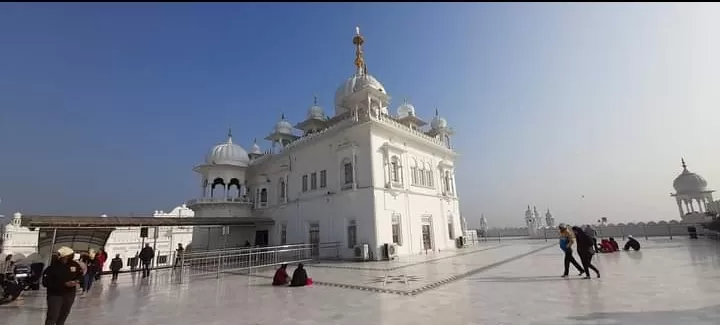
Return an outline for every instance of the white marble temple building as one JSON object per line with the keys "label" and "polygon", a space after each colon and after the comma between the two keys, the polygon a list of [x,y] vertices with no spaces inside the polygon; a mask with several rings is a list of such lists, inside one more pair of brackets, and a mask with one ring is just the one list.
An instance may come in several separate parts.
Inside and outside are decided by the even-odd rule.
{"label": "white marble temple building", "polygon": [[364,39],[358,31],[352,41],[355,46],[355,71],[336,91],[331,118],[315,99],[308,109],[305,120],[292,124],[283,115],[265,138],[271,144],[263,151],[256,141],[249,154],[229,136],[227,141],[212,148],[203,163],[193,169],[200,175],[201,196],[187,203],[195,212],[195,217],[254,217],[274,220],[274,226],[234,227],[224,239],[221,230],[196,229],[194,248],[216,248],[241,245],[247,241],[260,245],[277,245],[289,243],[340,243],[339,255],[344,258],[383,259],[386,254],[384,247],[387,243],[400,256],[456,248],[456,238],[462,236],[461,222],[455,185],[455,161],[458,155],[452,148],[450,139],[453,133],[446,120],[439,115],[437,109],[429,125],[416,114],[415,107],[406,100],[392,110],[388,89],[369,73],[363,54]]}

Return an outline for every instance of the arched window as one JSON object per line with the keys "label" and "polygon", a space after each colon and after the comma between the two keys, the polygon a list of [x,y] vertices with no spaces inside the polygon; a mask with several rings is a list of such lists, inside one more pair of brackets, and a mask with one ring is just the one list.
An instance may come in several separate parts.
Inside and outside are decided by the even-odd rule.
{"label": "arched window", "polygon": [[402,182],[401,181],[401,170],[400,161],[398,157],[394,155],[391,159],[390,168],[391,181],[398,183]]}
{"label": "arched window", "polygon": [[425,164],[424,162],[423,162],[422,161],[420,165],[420,169],[418,172],[419,184],[425,186],[426,184]]}
{"label": "arched window", "polygon": [[[211,186],[210,195],[210,197],[225,197],[226,193],[226,189],[224,180],[221,178],[215,178]],[[217,196],[215,192],[217,186],[218,187],[222,190],[222,194],[219,194],[219,192]]]}
{"label": "arched window", "polygon": [[354,178],[353,177],[353,163],[350,158],[345,158],[342,163],[343,167],[344,177],[344,183],[345,185],[349,185],[353,183]]}

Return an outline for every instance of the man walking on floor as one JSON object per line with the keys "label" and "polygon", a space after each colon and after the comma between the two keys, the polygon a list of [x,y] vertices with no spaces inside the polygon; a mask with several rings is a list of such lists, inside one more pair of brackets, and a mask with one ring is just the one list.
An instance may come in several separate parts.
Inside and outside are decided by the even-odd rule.
{"label": "man walking on floor", "polygon": [[149,276],[150,274],[150,269],[151,263],[154,257],[154,251],[150,246],[150,244],[146,244],[146,245],[141,251],[139,257],[142,262],[142,273],[143,271],[142,277],[144,278]]}
{"label": "man walking on floor", "polygon": [[47,289],[47,311],[45,325],[64,325],[70,312],[76,296],[76,292],[83,274],[80,266],[77,262],[73,261],[74,251],[68,247],[61,247],[58,251],[58,258],[53,260],[51,264],[43,274],[42,283]]}

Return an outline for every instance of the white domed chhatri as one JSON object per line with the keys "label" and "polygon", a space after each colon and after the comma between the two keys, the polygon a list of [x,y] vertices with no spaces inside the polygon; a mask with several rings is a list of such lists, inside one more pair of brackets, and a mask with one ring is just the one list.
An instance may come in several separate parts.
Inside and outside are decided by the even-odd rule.
{"label": "white domed chhatri", "polygon": [[283,113],[281,116],[281,120],[276,123],[274,130],[276,133],[287,134],[292,134],[292,132],[293,126],[285,119],[285,115]]}
{"label": "white domed chhatri", "polygon": [[227,142],[215,146],[211,149],[206,158],[206,163],[212,165],[229,165],[243,167],[247,167],[249,163],[248,153],[240,146],[232,142],[232,135],[229,131]]}
{"label": "white domed chhatri", "polygon": [[697,193],[705,191],[707,186],[707,182],[704,178],[697,174],[689,171],[683,159],[682,162],[683,170],[679,176],[674,180],[673,185],[674,189],[679,193],[691,193],[695,192]]}
{"label": "white domed chhatri", "polygon": [[355,74],[346,80],[337,90],[335,94],[335,107],[341,106],[343,100],[347,97],[362,89],[367,88],[372,88],[384,94],[388,94],[387,93],[384,87],[376,78],[371,75],[367,74]]}
{"label": "white domed chhatri", "polygon": [[401,118],[409,116],[415,116],[415,108],[412,104],[408,103],[407,99],[405,99],[403,103],[397,109],[397,114],[399,118]]}
{"label": "white domed chhatri", "polygon": [[712,193],[715,191],[708,189],[706,180],[699,175],[689,171],[683,158],[682,165],[683,169],[680,175],[676,177],[672,184],[676,192],[670,195],[676,198],[676,201],[681,218],[686,221],[696,220],[701,220],[705,218],[703,213],[708,211],[708,206],[713,203]]}
{"label": "white domed chhatri", "polygon": [[438,129],[447,128],[448,124],[446,119],[439,116],[439,112],[436,108],[436,113],[434,118],[432,119],[431,124],[431,128],[434,129]]}
{"label": "white domed chhatri", "polygon": [[324,111],[322,107],[318,105],[318,101],[317,97],[314,97],[313,105],[308,109],[307,116],[308,119],[317,119],[324,120],[325,116]]}
{"label": "white domed chhatri", "polygon": [[255,138],[254,143],[251,149],[251,153],[256,154],[262,154],[262,153],[261,149],[257,143],[257,141]]}

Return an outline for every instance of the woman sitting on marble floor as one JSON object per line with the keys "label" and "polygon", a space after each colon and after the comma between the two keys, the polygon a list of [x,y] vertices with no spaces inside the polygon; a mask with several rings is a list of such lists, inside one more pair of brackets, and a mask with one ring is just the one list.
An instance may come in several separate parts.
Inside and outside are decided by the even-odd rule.
{"label": "woman sitting on marble floor", "polygon": [[305,286],[311,283],[308,278],[306,270],[304,269],[304,265],[301,263],[299,263],[293,274],[292,279],[290,285],[292,287],[298,287]]}
{"label": "woman sitting on marble floor", "polygon": [[287,285],[290,279],[289,275],[288,275],[286,270],[287,266],[287,264],[282,264],[276,271],[273,280],[272,285],[276,286],[281,285]]}

